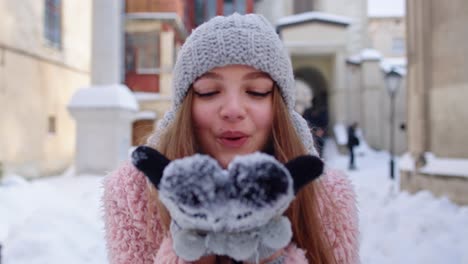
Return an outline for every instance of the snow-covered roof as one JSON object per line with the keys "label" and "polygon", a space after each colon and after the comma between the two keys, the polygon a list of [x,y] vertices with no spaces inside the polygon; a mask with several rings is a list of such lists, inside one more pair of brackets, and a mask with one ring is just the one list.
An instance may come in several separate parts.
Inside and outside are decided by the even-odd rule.
{"label": "snow-covered roof", "polygon": [[405,76],[407,72],[407,61],[406,57],[403,57],[399,58],[383,58],[381,61],[380,66],[383,71],[387,73],[393,69],[394,70],[399,74],[403,76]]}
{"label": "snow-covered roof", "polygon": [[374,49],[363,49],[360,53],[350,56],[347,58],[347,62],[355,64],[359,64],[363,61],[376,60],[381,60],[382,58],[382,56],[380,52]]}
{"label": "snow-covered roof", "polygon": [[105,85],[93,86],[79,89],[72,97],[68,106],[69,109],[76,109],[99,108],[119,108],[137,111],[139,107],[135,97],[129,89],[125,85],[117,84],[112,85]]}
{"label": "snow-covered roof", "polygon": [[336,24],[344,26],[348,26],[352,21],[350,18],[333,14],[321,12],[307,12],[299,14],[284,17],[279,19],[276,24],[277,27],[282,27],[297,24],[314,21],[318,21],[328,23]]}
{"label": "snow-covered roof", "polygon": [[406,57],[394,57],[390,58],[382,56],[379,51],[372,49],[363,49],[360,53],[350,56],[346,60],[347,62],[353,64],[360,64],[364,61],[376,60],[380,60],[380,66],[382,70],[386,73],[392,70],[392,69],[404,77],[407,73],[407,61]]}
{"label": "snow-covered roof", "polygon": [[405,1],[407,0],[368,0],[367,11],[369,17],[401,17],[405,16]]}
{"label": "snow-covered roof", "polygon": [[398,166],[400,170],[407,171],[414,171],[415,167],[415,162],[413,158],[410,153],[404,153],[400,158],[398,162]]}
{"label": "snow-covered roof", "polygon": [[382,56],[380,52],[374,49],[363,49],[360,54],[361,60],[381,60],[382,58]]}
{"label": "snow-covered roof", "polygon": [[360,64],[362,61],[360,54],[357,54],[350,56],[345,60],[348,62],[354,64]]}

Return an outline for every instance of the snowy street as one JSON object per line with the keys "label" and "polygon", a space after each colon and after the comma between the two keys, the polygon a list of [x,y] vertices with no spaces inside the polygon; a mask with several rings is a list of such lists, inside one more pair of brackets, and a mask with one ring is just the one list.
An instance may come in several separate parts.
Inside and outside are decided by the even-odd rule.
{"label": "snowy street", "polygon": [[[70,171],[63,175],[30,182],[25,181],[15,175],[9,175],[0,186],[0,239],[2,246],[2,264],[13,264],[106,263],[106,258],[103,228],[100,205],[101,187],[102,176],[89,175],[77,177]],[[390,263],[441,263],[468,264],[468,207],[457,206],[445,198],[435,198],[428,192],[421,192],[415,195],[397,191],[388,177],[388,154],[363,148],[357,156],[357,171],[347,171],[354,183],[358,196],[360,215],[361,241],[361,259],[364,264],[377,263],[381,264]],[[339,155],[332,142],[327,142],[325,153],[328,166],[346,171],[348,161],[346,156]]]}

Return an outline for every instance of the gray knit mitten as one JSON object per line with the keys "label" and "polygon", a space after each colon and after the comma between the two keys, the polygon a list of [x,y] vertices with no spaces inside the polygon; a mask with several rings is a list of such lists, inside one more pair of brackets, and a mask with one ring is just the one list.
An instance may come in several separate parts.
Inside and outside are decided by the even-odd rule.
{"label": "gray knit mitten", "polygon": [[[287,246],[292,239],[291,223],[283,214],[300,188],[321,175],[323,171],[323,163],[319,158],[309,155],[301,156],[283,165],[272,156],[262,153],[257,153],[236,157],[225,170],[220,167],[217,161],[206,155],[199,154],[171,161],[150,147],[140,146],[132,153],[132,163],[143,172],[159,191],[159,197],[170,213],[172,220],[170,228],[173,240],[173,248],[177,255],[187,261],[195,261],[206,255],[219,255],[228,256],[238,261],[256,262],[269,257],[278,250]],[[274,263],[281,263],[282,258],[278,258]]]}

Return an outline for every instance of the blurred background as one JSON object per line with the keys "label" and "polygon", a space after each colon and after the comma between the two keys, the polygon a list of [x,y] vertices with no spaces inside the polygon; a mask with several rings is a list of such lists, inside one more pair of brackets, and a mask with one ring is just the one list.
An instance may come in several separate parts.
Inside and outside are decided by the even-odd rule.
{"label": "blurred background", "polygon": [[[308,120],[322,155],[331,165],[347,171],[357,188],[361,212],[362,263],[468,263],[468,255],[461,248],[468,248],[466,222],[468,218],[468,103],[468,2],[464,0],[439,1],[431,0],[106,0],[0,0],[0,107],[0,216],[0,263],[52,263],[66,257],[72,263],[104,263],[105,255],[99,204],[102,177],[126,159],[133,147],[142,144],[170,106],[172,95],[172,70],[179,49],[194,28],[216,15],[256,13],[263,14],[276,30],[290,54],[294,70],[298,98],[296,110]],[[356,133],[360,143],[356,148],[356,170],[348,166],[348,136],[350,124],[356,124]],[[400,219],[405,214],[412,215],[407,220]]]}

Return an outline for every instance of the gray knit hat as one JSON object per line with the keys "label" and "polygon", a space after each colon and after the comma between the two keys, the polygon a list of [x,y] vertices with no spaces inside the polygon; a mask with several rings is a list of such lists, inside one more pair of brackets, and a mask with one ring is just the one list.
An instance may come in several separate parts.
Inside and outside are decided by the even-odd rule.
{"label": "gray knit hat", "polygon": [[250,66],[269,74],[278,86],[282,96],[289,111],[293,122],[297,131],[301,137],[304,144],[311,154],[318,155],[313,145],[313,140],[306,121],[294,110],[295,98],[295,84],[291,62],[288,54],[275,30],[263,16],[255,14],[240,15],[236,13],[226,17],[218,16],[201,25],[194,30],[180,49],[173,73],[173,102],[172,107],[158,123],[156,131],[148,138],[148,144],[156,146],[162,132],[167,128],[174,119],[175,115],[184,99],[190,86],[196,78],[216,67],[237,64]]}

